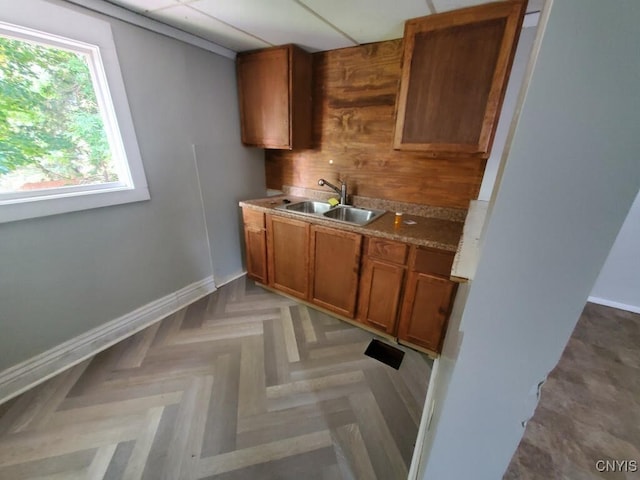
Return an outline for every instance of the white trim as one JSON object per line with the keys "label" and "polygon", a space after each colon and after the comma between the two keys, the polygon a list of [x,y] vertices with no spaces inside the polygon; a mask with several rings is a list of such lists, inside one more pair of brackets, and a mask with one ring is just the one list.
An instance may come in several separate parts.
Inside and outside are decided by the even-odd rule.
{"label": "white trim", "polygon": [[[96,190],[93,186],[85,191],[77,192],[73,189],[49,189],[23,201],[0,205],[0,223],[140,201],[149,200],[150,196],[139,148],[110,24],[105,20],[58,4],[40,0],[31,0],[27,2],[17,2],[10,0],[0,0],[0,18],[2,22],[20,26],[19,30],[34,30],[43,40],[53,39],[56,44],[78,47],[83,45],[92,53],[92,79],[110,144],[116,158],[119,154],[128,165],[127,173],[120,168],[118,174],[127,174],[119,181],[127,186],[110,185]],[[44,37],[38,34],[44,32]]]}
{"label": "white trim", "polygon": [[505,166],[510,153],[512,141],[519,123],[520,115],[523,105],[527,96],[533,74],[538,58],[542,42],[548,22],[550,13],[555,0],[545,0],[544,4],[537,21],[537,27],[536,34],[529,58],[523,77],[516,104],[498,166],[488,205],[486,217],[480,237],[482,239],[487,228],[491,220],[492,212],[500,187]]}
{"label": "white trim", "polygon": [[216,280],[216,284],[218,288],[229,283],[245,275],[246,275],[247,272],[243,270],[239,273],[233,274],[226,276],[221,280]]}
{"label": "white trim", "polygon": [[451,271],[451,277],[455,277],[459,279],[472,280],[475,275],[480,252],[481,240],[481,235],[486,218],[488,202],[480,200],[471,200],[463,228],[463,233],[460,239],[454,259]]}
{"label": "white trim", "polygon": [[101,325],[27,360],[0,372],[0,404],[39,384],[61,372],[75,365],[174,313],[217,289],[213,277],[209,276],[158,299],[120,317]]}
{"label": "white trim", "polygon": [[192,34],[186,32],[124,8],[107,2],[103,0],[64,0],[68,2],[102,14],[151,31],[176,39],[230,59],[235,59],[236,53],[231,50]]}
{"label": "white trim", "polygon": [[76,195],[59,196],[49,199],[38,198],[34,197],[33,201],[29,201],[0,205],[0,223],[10,222],[86,210],[149,200],[150,194],[147,185],[132,189],[108,189],[89,191],[84,191]]}
{"label": "white trim", "polygon": [[589,302],[605,306],[616,308],[618,309],[640,314],[640,306],[625,304],[618,302],[598,297],[590,296],[588,298]]}
{"label": "white trim", "polygon": [[420,472],[420,468],[424,466],[424,446],[427,432],[430,428],[431,418],[435,409],[435,400],[436,382],[439,369],[439,358],[434,358],[433,364],[422,414],[413,453],[412,460],[408,474],[407,480],[419,480],[418,476]]}

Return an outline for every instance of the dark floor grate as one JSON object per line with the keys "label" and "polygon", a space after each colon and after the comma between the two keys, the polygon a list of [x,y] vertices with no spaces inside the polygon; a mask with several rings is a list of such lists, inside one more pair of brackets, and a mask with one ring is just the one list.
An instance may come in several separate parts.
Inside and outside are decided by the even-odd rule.
{"label": "dark floor grate", "polygon": [[382,342],[374,339],[370,343],[364,353],[364,354],[381,362],[397,370],[398,370],[402,362],[404,356],[404,352],[396,348]]}

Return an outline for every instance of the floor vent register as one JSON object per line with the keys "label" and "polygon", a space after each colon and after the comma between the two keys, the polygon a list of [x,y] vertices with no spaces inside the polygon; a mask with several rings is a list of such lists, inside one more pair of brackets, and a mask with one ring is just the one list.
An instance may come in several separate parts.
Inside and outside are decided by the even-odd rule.
{"label": "floor vent register", "polygon": [[404,356],[404,352],[392,346],[375,339],[373,339],[368,346],[364,353],[364,354],[381,362],[397,370],[400,368]]}

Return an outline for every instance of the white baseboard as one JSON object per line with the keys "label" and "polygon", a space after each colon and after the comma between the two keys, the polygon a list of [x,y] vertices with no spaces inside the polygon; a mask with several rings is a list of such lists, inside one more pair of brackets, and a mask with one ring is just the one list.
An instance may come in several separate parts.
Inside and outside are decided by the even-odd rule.
{"label": "white baseboard", "polygon": [[241,271],[241,272],[224,277],[221,279],[216,279],[216,284],[218,288],[231,282],[243,276],[248,272],[245,271]]}
{"label": "white baseboard", "polygon": [[640,307],[638,306],[630,305],[617,302],[605,299],[598,297],[589,296],[587,301],[594,303],[627,311],[634,313],[640,313]]}
{"label": "white baseboard", "polygon": [[175,312],[216,290],[214,278],[210,276],[149,303],[135,310],[86,332],[36,356],[0,372],[0,404],[111,346]]}

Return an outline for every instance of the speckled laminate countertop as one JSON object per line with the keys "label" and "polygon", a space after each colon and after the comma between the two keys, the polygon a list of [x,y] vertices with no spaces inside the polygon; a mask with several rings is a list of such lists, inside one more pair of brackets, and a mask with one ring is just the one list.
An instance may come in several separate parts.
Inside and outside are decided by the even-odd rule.
{"label": "speckled laminate countertop", "polygon": [[[308,198],[289,195],[281,195],[259,199],[249,200],[239,202],[239,206],[251,208],[269,213],[306,221],[310,223],[322,225],[375,237],[379,237],[397,241],[455,252],[462,234],[464,222],[432,217],[403,214],[403,224],[399,227],[394,227],[395,212],[387,212],[367,225],[361,226],[347,224],[314,216],[305,215],[289,212],[275,208],[283,204],[283,199],[289,199],[292,203],[308,200]],[[414,221],[416,224],[407,224],[406,221]]]}

